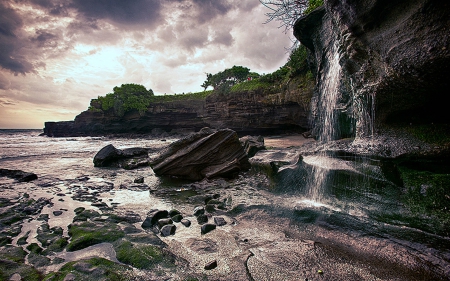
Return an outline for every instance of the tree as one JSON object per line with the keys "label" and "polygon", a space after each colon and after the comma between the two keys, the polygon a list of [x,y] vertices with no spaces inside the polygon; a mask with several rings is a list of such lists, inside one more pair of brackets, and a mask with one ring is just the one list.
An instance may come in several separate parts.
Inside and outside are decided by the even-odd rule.
{"label": "tree", "polygon": [[284,27],[286,32],[294,26],[296,20],[302,16],[310,12],[319,6],[323,5],[323,0],[260,0],[261,3],[266,7],[272,11],[267,13],[266,14],[267,18],[266,23],[276,20],[282,22],[280,27]]}
{"label": "tree", "polygon": [[226,69],[224,71],[214,74],[206,73],[207,78],[201,86],[206,90],[207,87],[212,86],[216,90],[225,90],[236,84],[244,81],[248,78],[250,73],[250,69],[246,67],[240,66],[233,66],[232,68]]}
{"label": "tree", "polygon": [[98,97],[98,102],[100,102],[102,109],[105,111],[113,109],[116,116],[123,116],[125,112],[132,110],[138,110],[142,115],[150,104],[151,98],[155,95],[151,89],[147,90],[144,86],[137,84],[123,84],[119,87],[113,87],[113,93],[108,94],[104,97]]}

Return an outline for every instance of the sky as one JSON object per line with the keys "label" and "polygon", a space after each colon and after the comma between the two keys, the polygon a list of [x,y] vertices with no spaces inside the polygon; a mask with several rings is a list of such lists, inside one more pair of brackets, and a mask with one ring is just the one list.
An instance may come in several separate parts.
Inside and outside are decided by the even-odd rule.
{"label": "sky", "polygon": [[268,10],[257,0],[0,0],[0,129],[24,128],[44,128],[44,121],[58,121],[73,120],[76,115],[88,108],[90,100],[111,92],[113,87],[128,83],[141,84],[159,94],[166,94],[196,92],[203,90],[200,86],[206,78],[206,73],[216,73],[234,65],[241,65],[261,74],[273,72],[286,62],[288,55],[286,49],[292,45],[292,34],[286,34],[276,21],[264,24]]}

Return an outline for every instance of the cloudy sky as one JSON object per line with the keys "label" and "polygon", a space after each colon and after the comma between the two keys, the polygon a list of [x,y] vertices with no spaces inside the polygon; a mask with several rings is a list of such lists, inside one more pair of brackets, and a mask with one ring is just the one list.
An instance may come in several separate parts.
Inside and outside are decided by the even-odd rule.
{"label": "cloudy sky", "polygon": [[73,120],[76,115],[88,107],[90,99],[112,92],[112,87],[127,83],[136,83],[152,89],[156,94],[202,91],[200,86],[206,77],[205,73],[216,73],[234,65],[243,65],[258,73],[269,73],[277,69],[285,63],[287,56],[285,48],[291,45],[290,39],[276,23],[264,24],[268,10],[257,0],[0,0],[0,128],[42,128],[45,121]]}

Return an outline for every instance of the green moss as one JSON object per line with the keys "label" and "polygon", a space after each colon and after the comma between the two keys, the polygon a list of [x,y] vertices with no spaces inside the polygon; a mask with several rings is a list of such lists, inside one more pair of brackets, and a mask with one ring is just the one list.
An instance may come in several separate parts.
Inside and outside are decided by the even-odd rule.
{"label": "green moss", "polygon": [[433,232],[441,235],[450,236],[450,173],[445,173],[444,169],[445,165],[441,164],[437,169],[431,172],[433,164],[423,165],[430,170],[416,169],[412,167],[421,167],[421,165],[416,163],[415,165],[400,165],[399,169],[405,186],[404,190],[403,201],[406,207],[418,218],[425,220],[427,221],[423,223],[414,222],[414,226],[424,230]]}
{"label": "green moss", "polygon": [[98,211],[90,210],[84,210],[76,214],[73,220],[74,222],[81,221],[87,221],[87,219],[91,219],[96,217],[100,217],[100,213],[96,212]]}
{"label": "green moss", "polygon": [[115,224],[111,223],[98,224],[90,222],[84,222],[82,223],[69,225],[69,235],[71,236],[71,240],[67,247],[67,251],[74,251],[82,249],[92,245],[104,242],[113,242],[121,238],[125,235],[123,231]]}
{"label": "green moss", "polygon": [[42,280],[42,277],[40,273],[34,268],[28,265],[24,265],[23,263],[18,263],[6,260],[0,259],[0,281],[7,280],[9,280],[11,275],[15,274],[13,273],[18,273],[22,278],[22,280],[33,281],[37,281]]}
{"label": "green moss", "polygon": [[36,243],[32,243],[26,247],[27,250],[33,253],[39,254],[42,253],[43,249]]}
{"label": "green moss", "polygon": [[138,244],[134,244],[130,242],[125,240],[121,240],[116,243],[115,247],[117,259],[121,262],[132,266],[141,269],[150,269],[154,268],[157,264],[164,265],[165,267],[174,266],[170,259],[159,247],[151,245]]}
{"label": "green moss", "polygon": [[92,258],[90,259],[66,263],[58,272],[54,272],[49,274],[45,276],[44,280],[49,281],[63,281],[69,273],[77,280],[95,281],[99,280],[122,281],[128,280],[127,279],[125,272],[130,268],[102,258]]}
{"label": "green moss", "polygon": [[420,140],[424,142],[432,144],[441,145],[450,144],[450,124],[420,124],[418,125],[414,125],[404,126],[403,128],[408,132]]}
{"label": "green moss", "polygon": [[10,245],[0,248],[0,255],[2,259],[6,259],[17,263],[24,263],[27,252],[22,249],[22,247],[20,247],[8,246]]}

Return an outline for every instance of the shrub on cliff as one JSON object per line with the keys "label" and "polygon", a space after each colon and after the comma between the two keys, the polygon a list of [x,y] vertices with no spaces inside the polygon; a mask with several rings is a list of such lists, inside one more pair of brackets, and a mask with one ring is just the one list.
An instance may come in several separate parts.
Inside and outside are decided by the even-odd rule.
{"label": "shrub on cliff", "polygon": [[144,113],[149,105],[154,94],[151,89],[147,90],[144,86],[136,84],[123,84],[119,87],[113,87],[113,93],[106,94],[104,97],[100,96],[95,100],[91,101],[91,107],[99,109],[99,106],[103,111],[107,111],[113,109],[115,115],[119,116],[123,116],[126,111],[133,110],[138,110],[140,114]]}

